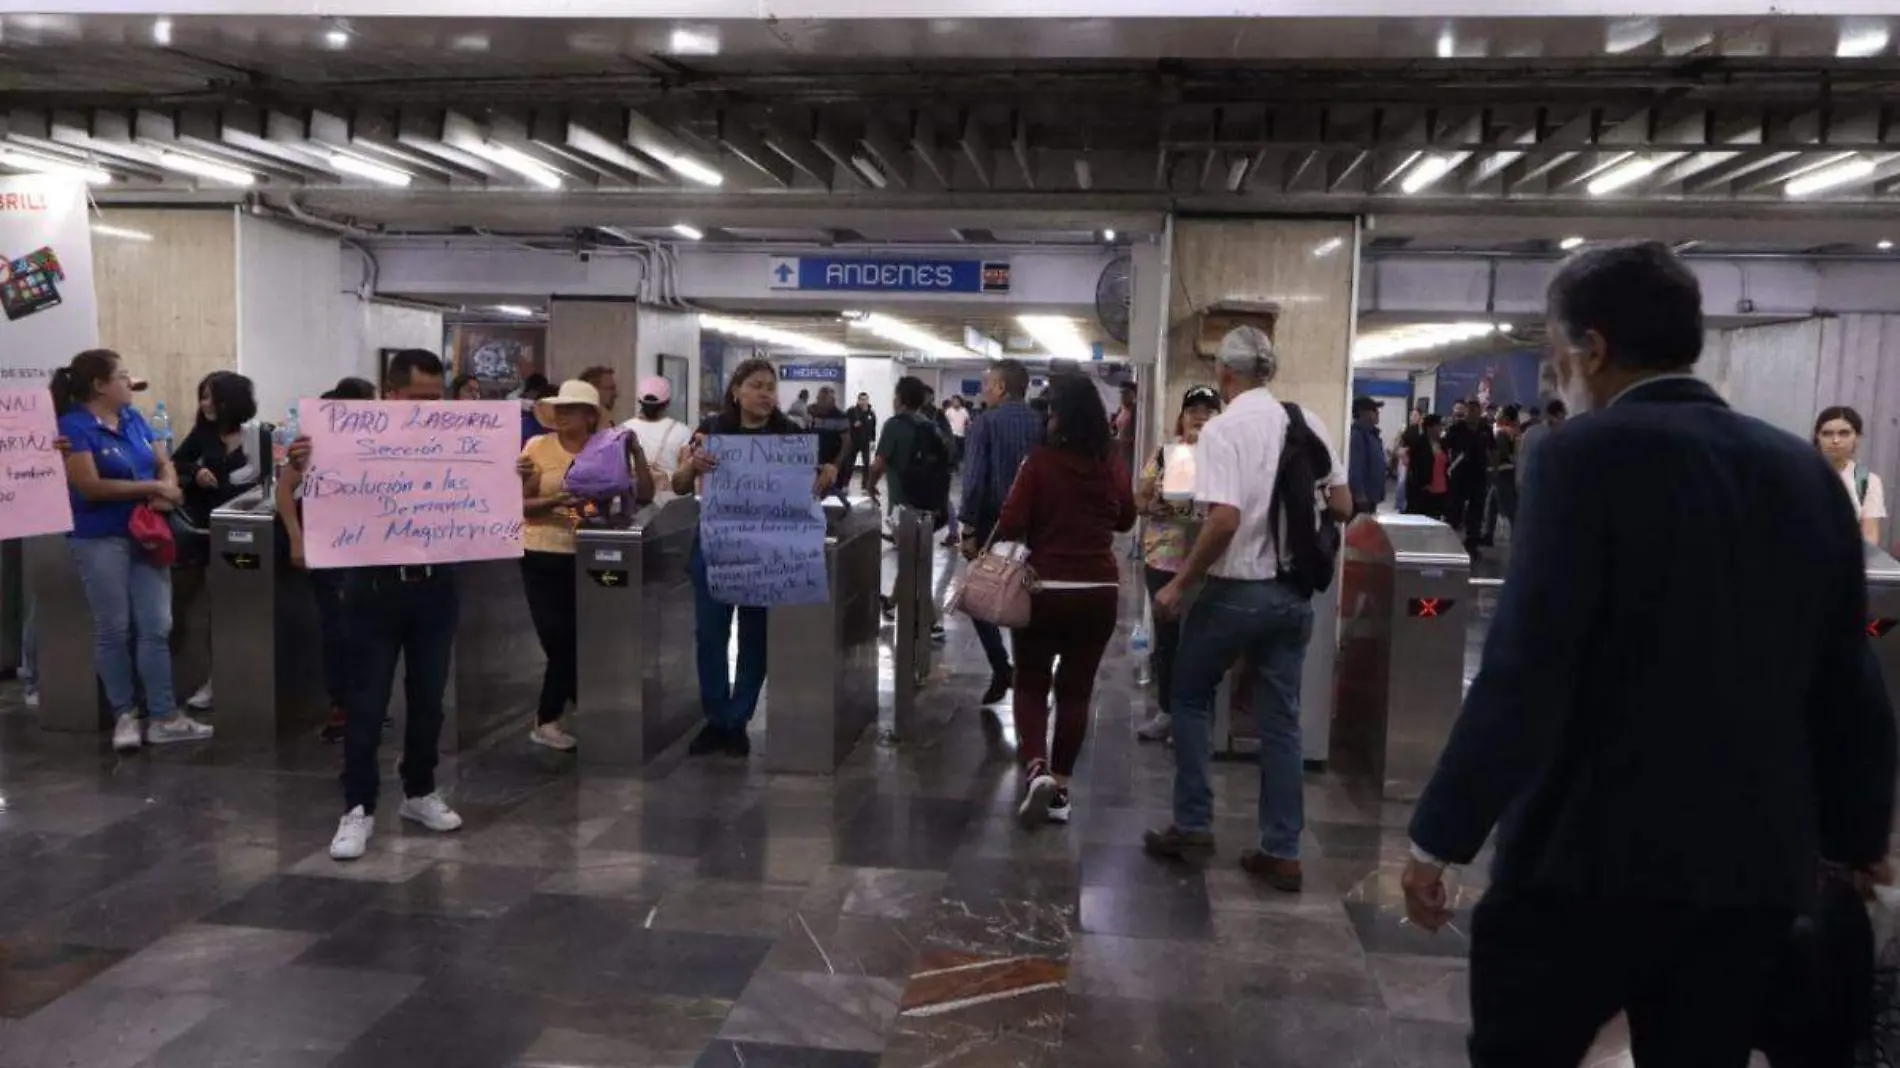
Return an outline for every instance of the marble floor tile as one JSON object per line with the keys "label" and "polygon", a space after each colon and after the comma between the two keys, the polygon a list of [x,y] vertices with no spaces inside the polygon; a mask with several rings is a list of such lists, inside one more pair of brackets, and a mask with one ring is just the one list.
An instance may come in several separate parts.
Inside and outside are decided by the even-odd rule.
{"label": "marble floor tile", "polygon": [[1429,932],[1412,925],[1405,918],[1402,905],[1379,905],[1368,902],[1348,902],[1344,906],[1362,945],[1368,953],[1464,958],[1469,956],[1470,917],[1468,911],[1460,910],[1446,927],[1436,932]]}
{"label": "marble floor tile", "polygon": [[710,1044],[692,1068],[878,1068],[880,1057],[876,1052],[833,1050],[721,1039]]}
{"label": "marble floor tile", "polygon": [[47,1068],[54,1065],[90,1068],[132,1068],[227,1003],[224,999],[202,994],[174,994],[161,991],[87,986],[67,994],[23,1020],[11,1021],[0,1035],[0,1068]]}
{"label": "marble floor tile", "polygon": [[303,966],[366,970],[426,976],[439,971],[483,942],[494,925],[491,920],[424,913],[398,913],[372,909],[355,917],[312,945],[296,962]]}
{"label": "marble floor tile", "polygon": [[1152,889],[1097,885],[1083,887],[1080,902],[1080,929],[1085,932],[1143,938],[1182,940],[1208,940],[1214,933],[1212,914],[1204,888],[1191,882],[1169,889]]}
{"label": "marble floor tile", "polygon": [[678,856],[622,852],[590,851],[579,866],[548,873],[535,887],[540,893],[606,898],[655,904],[666,894],[679,885],[697,879],[695,860]]}
{"label": "marble floor tile", "polygon": [[161,1048],[139,1068],[248,1068],[255,1065],[300,1064],[299,1057],[312,1057],[312,1063],[327,1063],[386,1014],[397,1008],[423,981],[415,976],[294,965],[259,976],[232,996],[228,1003]]}
{"label": "marble floor tile", "polygon": [[544,1065],[548,1068],[584,1068],[598,1063],[603,1068],[690,1068],[709,1045],[731,1011],[733,1002],[727,999],[646,994],[625,995],[611,991],[599,991],[593,999],[575,1000],[538,997],[532,1000],[546,1027],[518,1060],[519,1066]]}
{"label": "marble floor tile", "polygon": [[1106,1064],[1123,1068],[1172,1068],[1191,1065],[1195,1068],[1234,1068],[1236,1043],[1229,1012],[1225,1007],[1177,1003],[1172,1004],[1071,994],[1067,999],[1063,1038],[1056,1062],[1063,1068],[1097,1068]]}
{"label": "marble floor tile", "polygon": [[828,1049],[875,1052],[883,1050],[904,987],[896,980],[871,977],[763,970],[757,973],[739,998],[719,1033],[720,1039]]}
{"label": "marble floor tile", "polygon": [[1230,1003],[1241,1004],[1279,1000],[1315,1001],[1354,1007],[1384,1008],[1385,1001],[1377,982],[1363,956],[1355,955],[1348,958],[1291,957],[1286,959],[1223,960],[1219,966],[1225,980],[1223,985]]}
{"label": "marble floor tile", "polygon": [[930,913],[925,936],[926,947],[997,957],[1032,956],[1067,959],[1073,939],[1079,931],[1076,905],[1071,903],[993,898],[968,900],[944,899]]}
{"label": "marble floor tile", "polygon": [[300,931],[207,924],[188,925],[134,953],[97,977],[96,986],[153,990],[175,993],[199,993],[227,995],[240,991],[292,961],[319,939],[315,934]]}
{"label": "marble floor tile", "polygon": [[894,978],[908,977],[919,954],[925,933],[920,920],[841,915],[809,914],[800,909],[785,920],[784,930],[761,966],[777,970]]}
{"label": "marble floor tile", "polygon": [[312,875],[278,874],[263,881],[242,896],[209,913],[203,918],[205,923],[325,932],[370,907],[382,897],[384,890],[372,882]]}
{"label": "marble floor tile", "polygon": [[105,972],[126,955],[125,951],[75,944],[30,940],[0,941],[0,1020],[25,1018]]}
{"label": "marble floor tile", "polygon": [[1367,963],[1379,986],[1385,1006],[1394,1018],[1417,1019],[1464,1025],[1470,1022],[1468,962],[1463,959],[1370,954]]}
{"label": "marble floor tile", "polygon": [[896,919],[917,917],[928,912],[942,895],[947,876],[936,872],[898,869],[858,868],[848,870],[849,876],[841,906],[843,912],[851,916]]}
{"label": "marble floor tile", "polygon": [[1078,995],[1173,1003],[1223,1004],[1228,998],[1226,972],[1211,956],[1208,944],[1164,939],[1134,938],[1087,932],[1076,939],[1069,964],[1068,989]]}
{"label": "marble floor tile", "polygon": [[390,884],[374,899],[374,908],[385,913],[440,916],[468,919],[485,919],[498,917],[526,900],[546,877],[543,872],[530,867],[444,862],[436,865],[403,882]]}
{"label": "marble floor tile", "polygon": [[1359,961],[1364,952],[1356,932],[1348,923],[1290,913],[1242,910],[1220,910],[1212,913],[1213,951],[1219,958],[1237,961],[1285,961],[1290,960]]}
{"label": "marble floor tile", "polygon": [[883,1068],[1053,1068],[1060,1045],[1068,995],[1060,989],[1027,988],[1013,995],[935,1006],[934,1012],[901,1011],[882,1062]]}
{"label": "marble floor tile", "polygon": [[763,938],[776,938],[797,910],[805,893],[805,887],[793,885],[781,886],[751,882],[711,879],[698,879],[680,884],[661,897],[650,919],[650,925],[657,929],[741,935]]}
{"label": "marble floor tile", "polygon": [[1234,1006],[1232,1013],[1236,1060],[1240,1068],[1388,1068],[1398,1063],[1393,1047],[1393,1034],[1388,1016],[1383,1008],[1290,999]]}
{"label": "marble floor tile", "polygon": [[837,855],[837,844],[830,835],[756,837],[728,832],[724,833],[697,858],[697,874],[703,877],[737,881],[783,883],[808,883],[832,865]]}

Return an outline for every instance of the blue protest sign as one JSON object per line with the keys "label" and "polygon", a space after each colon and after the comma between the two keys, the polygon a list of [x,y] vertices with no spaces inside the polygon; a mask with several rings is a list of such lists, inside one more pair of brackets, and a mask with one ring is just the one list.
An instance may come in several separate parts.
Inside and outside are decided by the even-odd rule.
{"label": "blue protest sign", "polygon": [[825,553],[826,523],[821,506],[813,496],[813,481],[817,466],[817,438],[812,435],[712,435],[706,443],[718,466],[704,478],[700,517],[700,544],[713,597],[723,603],[746,606],[822,603],[830,597]]}

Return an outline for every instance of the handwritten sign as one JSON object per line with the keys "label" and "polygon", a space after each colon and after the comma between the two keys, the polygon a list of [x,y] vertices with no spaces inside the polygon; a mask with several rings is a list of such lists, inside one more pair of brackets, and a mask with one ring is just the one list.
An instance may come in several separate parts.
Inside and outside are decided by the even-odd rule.
{"label": "handwritten sign", "polygon": [[521,482],[515,467],[519,446],[520,408],[511,402],[437,402],[306,400],[299,403],[299,426],[311,441],[311,457],[303,488],[306,559],[312,568],[433,564],[522,556],[523,500]]}
{"label": "handwritten sign", "polygon": [[63,460],[54,445],[58,432],[51,394],[44,388],[0,391],[0,540],[72,531],[73,522]]}
{"label": "handwritten sign", "polygon": [[812,435],[713,435],[707,446],[719,465],[705,477],[700,519],[700,540],[713,598],[728,604],[755,606],[821,603],[830,597],[825,554],[826,524],[820,504],[813,497],[817,442]]}

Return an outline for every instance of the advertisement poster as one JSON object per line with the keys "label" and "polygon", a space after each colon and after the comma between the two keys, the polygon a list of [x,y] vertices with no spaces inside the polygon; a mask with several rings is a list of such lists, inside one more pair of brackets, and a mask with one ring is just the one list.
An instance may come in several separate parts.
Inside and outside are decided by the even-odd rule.
{"label": "advertisement poster", "polygon": [[85,183],[74,179],[38,176],[0,177],[0,389],[42,387],[54,368],[66,365],[77,352],[98,346],[98,320],[93,281],[93,265]]}
{"label": "advertisement poster", "polygon": [[521,479],[516,470],[520,429],[518,406],[510,402],[431,402],[302,400],[298,410],[300,427],[311,440],[311,462],[302,486],[307,560],[311,568],[440,564],[522,556],[523,498]]}
{"label": "advertisement poster", "polygon": [[472,375],[480,382],[484,397],[503,398],[521,388],[523,380],[533,374],[546,372],[546,328],[538,326],[460,324],[453,328],[452,359],[454,373]]}

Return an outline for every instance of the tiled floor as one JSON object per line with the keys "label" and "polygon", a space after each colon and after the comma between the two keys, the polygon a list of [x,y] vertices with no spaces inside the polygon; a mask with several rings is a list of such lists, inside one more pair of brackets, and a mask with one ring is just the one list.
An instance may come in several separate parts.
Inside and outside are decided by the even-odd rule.
{"label": "tiled floor", "polygon": [[[669,755],[639,775],[585,769],[517,739],[446,764],[444,782],[468,825],[451,837],[399,825],[386,805],[368,859],[340,866],[324,853],[338,810],[332,751],[310,743],[273,753],[172,749],[119,760],[94,741],[42,735],[10,685],[0,689],[0,1068],[319,1068],[550,1066],[634,1068],[1081,1068],[1463,1064],[1466,941],[1459,932],[1430,937],[1401,924],[1397,887],[1407,812],[1322,774],[1308,776],[1308,890],[1292,897],[1258,887],[1233,864],[1250,839],[1256,771],[1238,762],[1218,766],[1220,860],[1204,868],[1156,864],[1138,851],[1140,829],[1167,821],[1169,754],[1134,742],[1130,727],[1144,704],[1122,632],[1107,661],[1071,826],[1027,833],[1014,826],[1010,724],[974,708],[981,656],[967,628],[954,625],[947,666],[926,699],[938,727],[900,751],[866,740],[834,778],[768,776],[759,763]],[[1481,877],[1462,874],[1462,901],[1473,901]]]}

